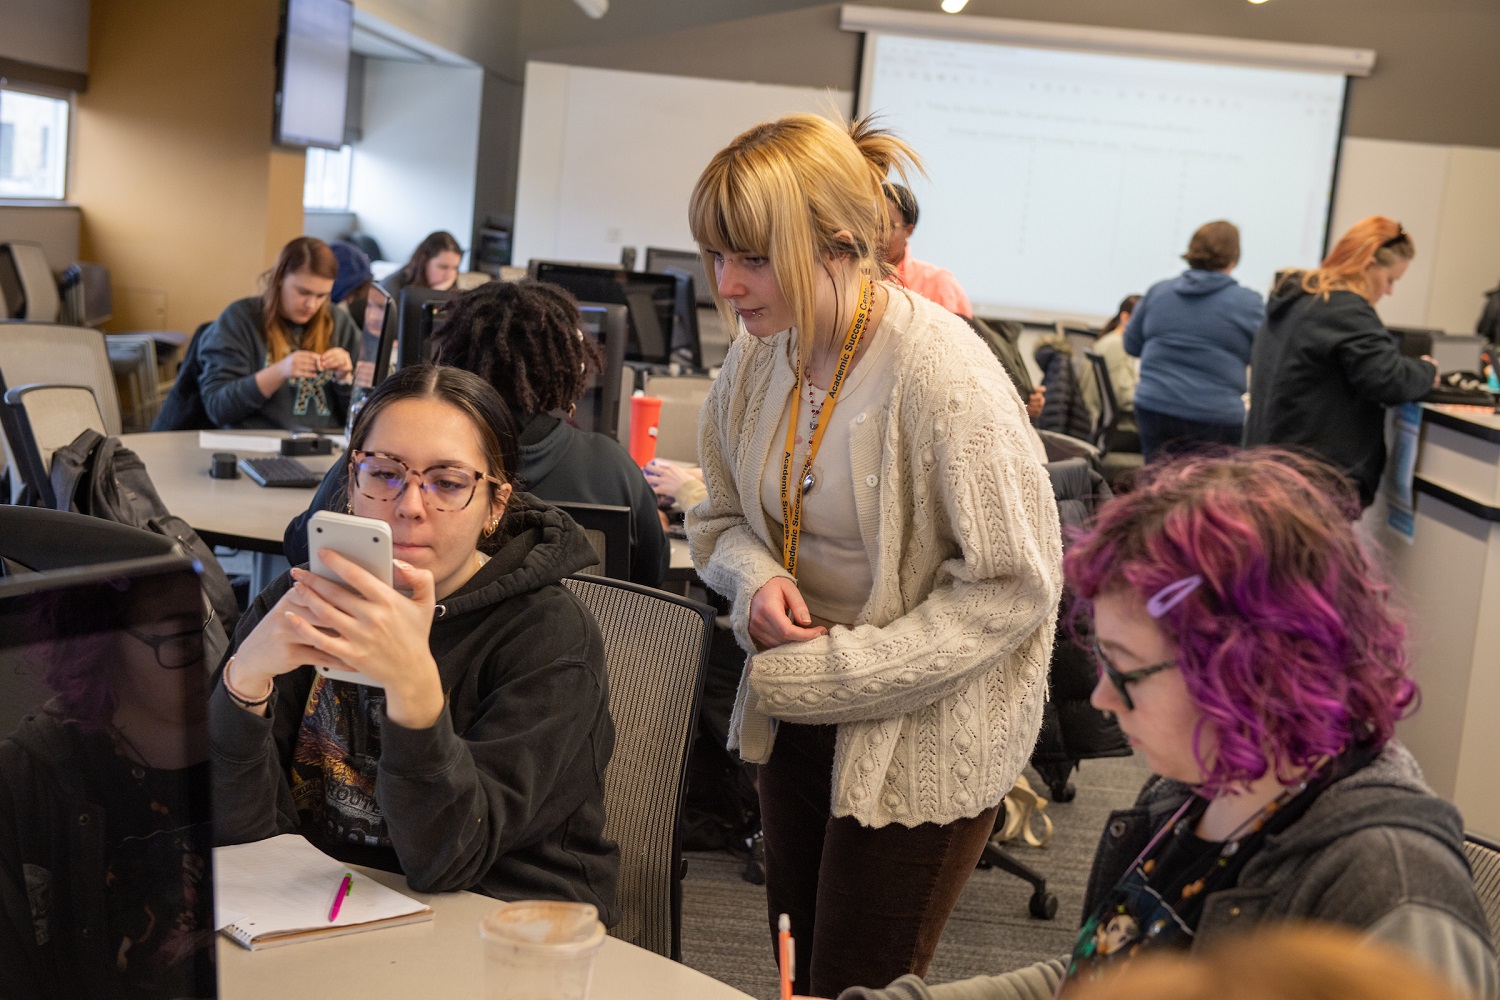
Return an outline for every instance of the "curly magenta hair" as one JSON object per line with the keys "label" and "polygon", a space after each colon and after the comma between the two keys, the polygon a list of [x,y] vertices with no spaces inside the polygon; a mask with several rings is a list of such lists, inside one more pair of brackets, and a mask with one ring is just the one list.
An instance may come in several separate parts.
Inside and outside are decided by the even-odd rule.
{"label": "curly magenta hair", "polygon": [[1065,575],[1078,597],[1076,612],[1087,616],[1096,597],[1125,590],[1144,600],[1172,583],[1198,574],[1204,582],[1156,622],[1174,646],[1188,693],[1203,714],[1194,735],[1194,751],[1210,792],[1262,777],[1270,766],[1284,783],[1325,754],[1335,754],[1352,742],[1388,742],[1396,722],[1416,707],[1417,694],[1403,646],[1405,627],[1391,605],[1389,588],[1352,528],[1361,508],[1348,480],[1316,460],[1277,449],[1255,448],[1230,453],[1198,454],[1148,468],[1133,491],[1104,505],[1093,525],[1076,536],[1065,559]]}

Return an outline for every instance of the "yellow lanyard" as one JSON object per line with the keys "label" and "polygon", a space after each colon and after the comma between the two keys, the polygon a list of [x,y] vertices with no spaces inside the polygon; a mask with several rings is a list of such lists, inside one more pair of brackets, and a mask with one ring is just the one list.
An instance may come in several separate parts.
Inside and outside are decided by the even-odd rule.
{"label": "yellow lanyard", "polygon": [[868,322],[873,300],[873,286],[868,277],[863,277],[858,306],[843,345],[836,369],[799,475],[794,484],[790,477],[799,416],[801,388],[801,361],[800,356],[794,366],[797,385],[785,443],[780,480],[780,495],[784,525],[783,565],[795,578],[802,520],[803,496],[806,481],[822,439],[831,421],[838,394],[847,374]]}

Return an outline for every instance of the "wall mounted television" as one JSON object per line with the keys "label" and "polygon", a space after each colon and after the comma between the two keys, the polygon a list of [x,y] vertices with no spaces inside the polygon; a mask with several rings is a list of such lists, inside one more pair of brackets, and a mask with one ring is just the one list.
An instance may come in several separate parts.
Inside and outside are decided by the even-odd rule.
{"label": "wall mounted television", "polygon": [[348,0],[283,0],[281,30],[278,42],[274,140],[282,146],[338,149],[344,142],[354,7]]}

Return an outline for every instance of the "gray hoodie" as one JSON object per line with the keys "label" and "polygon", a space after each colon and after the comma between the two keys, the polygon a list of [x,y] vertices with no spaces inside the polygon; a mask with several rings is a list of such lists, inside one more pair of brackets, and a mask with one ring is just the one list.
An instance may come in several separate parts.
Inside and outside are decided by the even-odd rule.
{"label": "gray hoodie", "polygon": [[[1496,962],[1484,912],[1477,898],[1462,850],[1462,821],[1456,809],[1427,788],[1416,761],[1405,748],[1393,740],[1371,764],[1328,787],[1297,822],[1267,840],[1245,866],[1236,885],[1208,895],[1193,946],[1263,923],[1300,920],[1329,921],[1365,931],[1373,939],[1402,947],[1457,986],[1479,997],[1497,996]],[[1154,776],[1146,783],[1134,807],[1111,813],[1097,850],[1085,898],[1085,916],[1125,872],[1152,836],[1192,791],[1185,785]],[[844,991],[839,1000],[1050,1000],[1059,985],[1067,956],[1003,974],[929,987],[915,976],[903,977],[884,990],[856,988]]]}

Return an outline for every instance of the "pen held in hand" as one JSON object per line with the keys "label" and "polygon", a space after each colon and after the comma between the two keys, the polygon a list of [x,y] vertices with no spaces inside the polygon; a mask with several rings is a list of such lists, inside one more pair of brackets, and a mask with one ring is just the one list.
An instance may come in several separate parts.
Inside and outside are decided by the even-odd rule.
{"label": "pen held in hand", "polygon": [[330,909],[327,921],[332,922],[337,919],[343,902],[352,889],[352,873],[346,873],[342,879]]}

